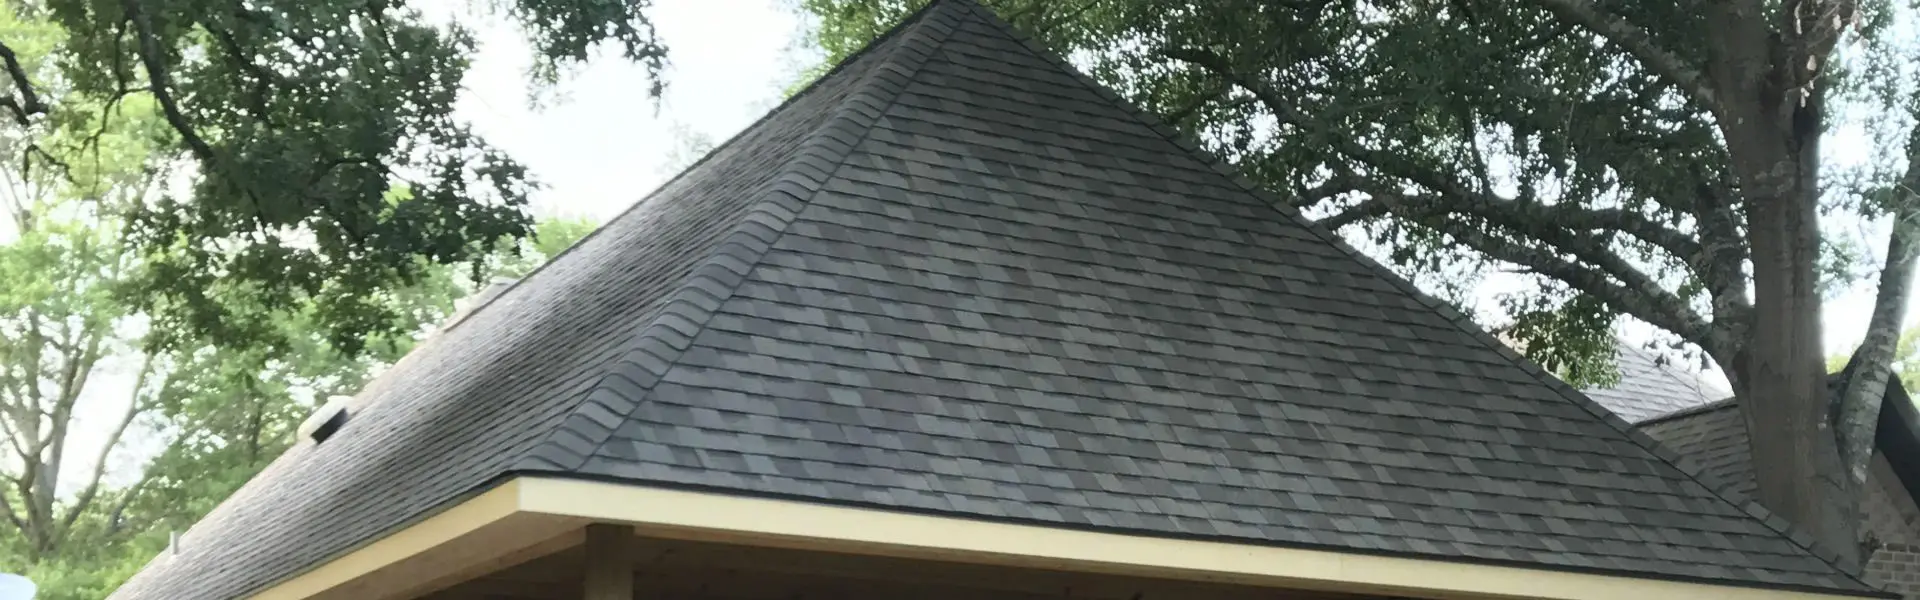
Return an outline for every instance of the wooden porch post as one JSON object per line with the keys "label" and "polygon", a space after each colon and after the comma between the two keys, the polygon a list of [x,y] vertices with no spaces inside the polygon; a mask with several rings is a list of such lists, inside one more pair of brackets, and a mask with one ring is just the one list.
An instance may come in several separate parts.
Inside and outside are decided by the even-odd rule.
{"label": "wooden porch post", "polygon": [[633,600],[635,596],[633,558],[631,554],[633,533],[633,527],[613,524],[596,523],[585,526],[584,591],[583,600]]}

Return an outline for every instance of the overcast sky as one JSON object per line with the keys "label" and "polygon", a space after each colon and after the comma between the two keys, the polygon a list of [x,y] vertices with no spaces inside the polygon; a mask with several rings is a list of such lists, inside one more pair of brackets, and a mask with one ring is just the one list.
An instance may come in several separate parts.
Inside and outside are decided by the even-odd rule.
{"label": "overcast sky", "polygon": [[530,53],[518,31],[497,21],[466,16],[461,20],[476,28],[482,45],[457,108],[487,139],[527,165],[548,187],[536,195],[537,211],[610,218],[674,174],[670,161],[691,133],[721,142],[771,109],[796,74],[819,59],[803,42],[804,29],[786,0],[656,0],[648,13],[670,50],[667,94],[657,106],[648,96],[645,69],[614,56],[595,60],[563,81],[555,98],[530,109],[526,74]]}

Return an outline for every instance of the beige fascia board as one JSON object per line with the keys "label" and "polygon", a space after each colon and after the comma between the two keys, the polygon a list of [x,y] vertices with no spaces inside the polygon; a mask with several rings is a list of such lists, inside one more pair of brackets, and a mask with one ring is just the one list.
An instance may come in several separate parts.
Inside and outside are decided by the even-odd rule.
{"label": "beige fascia board", "polygon": [[507,480],[455,505],[249,596],[254,600],[372,600],[415,597],[442,589],[492,570],[578,544],[579,529],[585,522],[578,519],[524,510],[526,487],[522,480]]}
{"label": "beige fascia board", "polygon": [[629,523],[645,535],[901,557],[1339,592],[1409,595],[1432,598],[1578,600],[1695,600],[1701,598],[1748,600],[1835,600],[1854,596],[1753,588],[1304,549],[1150,537],[1026,525],[571,479],[522,477],[523,510],[590,520]]}
{"label": "beige fascia board", "polygon": [[582,525],[594,522],[623,523],[645,536],[872,555],[1294,589],[1446,599],[1632,600],[1841,600],[1861,597],[1422,559],[1107,533],[545,476],[521,476],[252,596],[260,600],[409,598],[577,543]]}

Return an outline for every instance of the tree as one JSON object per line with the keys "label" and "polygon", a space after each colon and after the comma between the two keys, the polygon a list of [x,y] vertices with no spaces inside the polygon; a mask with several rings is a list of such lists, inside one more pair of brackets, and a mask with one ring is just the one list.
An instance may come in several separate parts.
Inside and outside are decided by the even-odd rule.
{"label": "tree", "polygon": [[[1802,526],[1849,564],[1860,564],[1855,498],[1871,454],[1872,427],[1898,327],[1910,294],[1920,181],[1920,136],[1909,125],[1920,109],[1913,45],[1897,32],[1914,11],[1891,0],[1730,0],[1636,3],[1589,0],[1277,0],[1205,0],[1174,5],[1138,0],[989,0],[1001,16],[1086,66],[1099,79],[1193,135],[1249,177],[1331,227],[1372,242],[1404,273],[1432,273],[1465,264],[1520,271],[1538,284],[1506,305],[1518,320],[1549,325],[1513,331],[1532,355],[1566,361],[1610,351],[1611,327],[1622,315],[1654,325],[1722,367],[1747,410],[1762,504]],[[1836,398],[1824,391],[1820,323],[1823,247],[1838,246],[1819,229],[1823,201],[1829,212],[1890,220],[1872,328],[1845,391]],[[925,2],[918,0],[805,0],[801,5],[821,21],[816,40],[833,62]],[[1838,107],[1846,107],[1874,126],[1886,163],[1862,170],[1845,189],[1822,177],[1822,144]]]}
{"label": "tree", "polygon": [[[477,256],[465,269],[420,258],[411,285],[370,293],[363,303],[391,316],[381,329],[367,328],[348,351],[324,333],[325,307],[312,297],[281,308],[240,285],[210,287],[206,297],[256,318],[263,336],[215,340],[203,331],[172,327],[128,294],[170,260],[128,235],[128,221],[155,199],[180,162],[166,148],[164,107],[146,98],[122,98],[109,108],[79,92],[61,92],[62,105],[108,120],[34,124],[33,131],[0,130],[0,154],[40,158],[0,164],[0,301],[0,537],[0,564],[24,563],[42,577],[44,597],[97,597],[133,571],[124,564],[131,556],[143,563],[157,537],[186,528],[290,444],[292,430],[319,399],[356,390],[374,371],[396,360],[490,275],[522,276],[593,228],[577,218],[538,221],[534,236]],[[61,28],[46,20],[24,19],[0,5],[0,36],[23,43],[14,55],[25,68],[45,65],[57,53]],[[122,443],[141,435],[161,445],[150,461]],[[381,194],[389,206],[404,206],[412,192],[403,188]],[[88,429],[105,435],[85,446]],[[132,476],[131,483],[116,483],[114,475]]]}
{"label": "tree", "polygon": [[[7,226],[0,238],[0,281],[8,282],[0,292],[0,434],[7,439],[0,456],[7,463],[0,492],[0,511],[22,538],[25,557],[36,562],[60,549],[86,513],[95,508],[109,456],[102,450],[75,486],[64,478],[74,457],[69,442],[91,383],[144,327],[130,316],[119,290],[138,276],[138,264],[123,250],[125,238],[104,214],[147,200],[167,173],[163,165],[150,164],[151,146],[144,140],[153,122],[149,104],[130,100],[120,126],[96,132],[86,161],[76,161],[62,174],[25,168],[25,162],[0,165],[0,202]],[[105,447],[112,449],[146,405],[155,363],[140,360],[125,409],[111,413]],[[0,30],[34,41],[26,64],[40,63],[60,36],[48,23],[19,20],[8,10],[0,8]],[[52,156],[25,135],[0,136],[0,148],[16,156]],[[59,494],[68,487],[78,491],[66,502],[59,502]],[[37,135],[37,139],[58,139],[59,132]]]}
{"label": "tree", "polygon": [[[24,563],[43,586],[42,598],[97,598],[114,588],[164,545],[169,532],[183,531],[256,474],[293,442],[293,431],[315,405],[333,395],[351,395],[381,369],[405,355],[430,329],[448,320],[458,300],[475,292],[491,277],[522,277],[595,228],[588,220],[554,218],[537,221],[534,236],[485,259],[479,274],[447,265],[426,271],[418,284],[383,294],[382,303],[404,319],[407,332],[365,340],[364,350],[350,355],[334,347],[314,326],[314,310],[285,312],[273,321],[285,346],[240,346],[174,336],[160,351],[142,343],[152,332],[126,322],[142,320],[140,314],[119,317],[120,327],[89,329],[99,341],[84,368],[63,354],[59,360],[26,360],[24,335],[0,344],[0,370],[9,376],[0,391],[0,419],[15,447],[0,450],[0,481],[8,524],[0,527],[0,564]],[[44,289],[43,303],[5,314],[0,324],[21,327],[21,311],[44,322],[87,322],[46,307],[75,307],[67,313],[120,315],[126,307],[109,294],[91,296],[40,284],[47,280],[69,280],[70,271],[52,268],[59,261],[92,265],[46,249],[79,246],[69,240],[109,236],[117,227],[95,221],[68,224],[57,232],[63,242],[49,243],[56,235],[24,235],[0,246],[0,277],[29,284],[8,291]],[[75,415],[104,408],[99,388],[112,383],[112,375],[91,366],[115,362],[137,366],[129,400],[114,412],[114,428],[77,484],[62,480],[62,453],[76,447]],[[120,443],[132,429],[159,443],[159,453],[143,458]],[[138,252],[122,245],[116,263],[140,267]],[[104,477],[114,465],[131,475],[131,482],[115,486]],[[34,398],[21,391],[36,386],[61,392]],[[95,255],[114,256],[112,245],[100,245]],[[47,258],[24,266],[19,256]]]}
{"label": "tree", "polygon": [[[523,167],[476,135],[452,113],[474,41],[459,25],[435,26],[405,1],[267,0],[210,3],[181,0],[25,0],[6,3],[0,35],[0,133],[22,141],[6,158],[24,171],[72,171],[64,157],[85,155],[99,140],[83,131],[111,129],[129,104],[150,103],[162,124],[151,141],[187,168],[149,201],[127,207],[128,239],[147,263],[130,295],[154,316],[157,328],[226,340],[250,340],[273,335],[275,314],[308,303],[335,343],[350,351],[367,332],[392,332],[399,318],[371,300],[378,292],[414,283],[434,266],[475,263],[532,226],[523,206],[535,184]],[[523,28],[537,57],[530,76],[537,91],[603,49],[646,65],[657,97],[666,53],[646,17],[650,1],[504,0],[480,5],[505,14]],[[386,190],[404,184],[415,192],[405,202],[391,203]]]}

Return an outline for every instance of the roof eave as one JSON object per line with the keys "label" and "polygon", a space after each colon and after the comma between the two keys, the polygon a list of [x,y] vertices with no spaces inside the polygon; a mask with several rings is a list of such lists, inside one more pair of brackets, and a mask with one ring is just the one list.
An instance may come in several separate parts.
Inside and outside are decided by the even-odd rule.
{"label": "roof eave", "polygon": [[1597,600],[1630,597],[1640,600],[1723,598],[1739,600],[1832,600],[1888,596],[1880,593],[1752,587],[1721,582],[1645,578],[1628,574],[1545,569],[1533,566],[1465,562],[1323,549],[1171,538],[968,518],[545,475],[521,475],[506,480],[443,511],[249,596],[256,599],[287,600],[350,598],[429,593],[495,568],[578,543],[581,527],[588,523],[618,523],[640,527],[651,536],[831,552],[1190,581],[1226,582],[1277,589],[1475,599]]}

